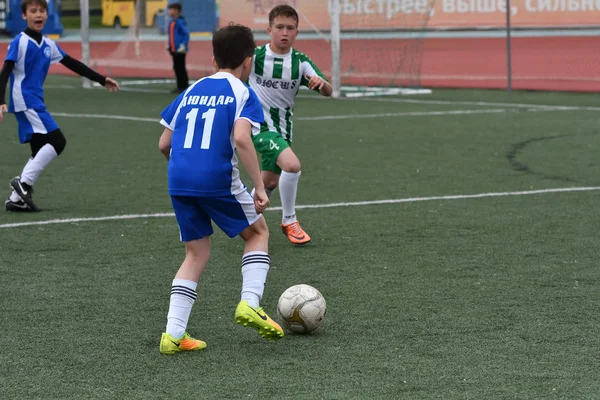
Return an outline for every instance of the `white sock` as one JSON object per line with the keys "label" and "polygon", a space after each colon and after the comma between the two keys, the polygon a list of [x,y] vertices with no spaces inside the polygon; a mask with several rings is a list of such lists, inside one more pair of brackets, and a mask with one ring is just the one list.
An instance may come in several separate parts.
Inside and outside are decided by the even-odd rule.
{"label": "white sock", "polygon": [[[271,196],[275,189],[265,189],[265,191],[269,199],[271,198]],[[254,198],[255,190],[255,188],[253,188],[251,192],[251,196]]]}
{"label": "white sock", "polygon": [[18,202],[22,200],[20,196],[13,190],[9,198],[10,201],[14,202]]}
{"label": "white sock", "polygon": [[260,251],[252,251],[243,255],[242,260],[242,273],[243,281],[242,286],[241,299],[246,301],[251,307],[255,308],[259,307],[263,294],[270,263],[270,258],[267,253]]}
{"label": "white sock", "polygon": [[279,188],[282,207],[282,223],[286,225],[297,221],[295,209],[296,199],[299,179],[301,174],[301,171],[294,173],[283,171],[280,177],[279,184]]}
{"label": "white sock", "polygon": [[183,337],[187,327],[193,304],[197,297],[196,289],[197,287],[197,283],[192,281],[181,279],[173,279],[170,302],[166,332],[176,339]]}
{"label": "white sock", "polygon": [[21,181],[31,186],[33,186],[43,170],[46,168],[49,163],[55,159],[58,155],[52,145],[46,144],[40,149],[34,158],[31,158],[25,166],[21,175]]}

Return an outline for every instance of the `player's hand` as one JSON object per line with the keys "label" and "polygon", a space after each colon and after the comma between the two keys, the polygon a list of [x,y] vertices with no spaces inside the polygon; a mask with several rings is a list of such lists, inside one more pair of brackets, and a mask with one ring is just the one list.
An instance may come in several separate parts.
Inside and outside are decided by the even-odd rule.
{"label": "player's hand", "polygon": [[8,109],[6,104],[2,104],[1,106],[0,104],[0,123],[3,119],[3,113],[8,112]]}
{"label": "player's hand", "polygon": [[322,78],[318,76],[313,76],[305,75],[306,79],[310,82],[308,82],[308,86],[310,90],[314,90],[316,89],[320,91],[323,87],[325,84],[325,80]]}
{"label": "player's hand", "polygon": [[181,54],[185,54],[186,53],[186,49],[185,44],[182,43],[177,50],[177,53]]}
{"label": "player's hand", "polygon": [[264,189],[260,189],[262,190],[255,190],[254,197],[254,201],[256,212],[260,214],[264,212],[267,208],[269,205],[270,201]]}
{"label": "player's hand", "polygon": [[8,112],[8,109],[6,104],[2,104],[1,106],[0,104],[0,123],[3,119],[3,114],[4,112]]}
{"label": "player's hand", "polygon": [[106,78],[105,85],[109,92],[116,92],[120,90],[120,86],[119,85],[116,81],[111,78]]}

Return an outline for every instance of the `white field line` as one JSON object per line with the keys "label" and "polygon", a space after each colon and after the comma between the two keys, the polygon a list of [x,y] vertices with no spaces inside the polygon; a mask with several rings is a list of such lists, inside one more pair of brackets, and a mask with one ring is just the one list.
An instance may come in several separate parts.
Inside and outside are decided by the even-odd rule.
{"label": "white field line", "polygon": [[301,117],[295,118],[295,120],[304,121],[333,120],[361,119],[374,118],[397,117],[424,116],[436,116],[459,115],[484,114],[512,112],[510,109],[480,109],[478,110],[458,110],[436,111],[419,111],[409,112],[389,113],[367,114],[341,115],[320,116],[306,117]]}
{"label": "white field line", "polygon": [[[396,113],[359,114],[343,115],[328,115],[322,116],[300,117],[294,119],[298,121],[314,121],[337,120],[359,119],[378,118],[424,116],[442,116],[463,115],[486,114],[516,112],[507,108],[497,108],[495,109],[481,109],[459,110],[427,111],[400,112]],[[131,121],[159,123],[160,117],[154,118],[139,117],[120,115],[94,114],[64,113],[53,112],[53,116],[72,118],[110,119],[115,120],[127,120]],[[549,109],[532,109],[526,111],[556,111],[556,109],[547,108]]]}
{"label": "white field line", "polygon": [[[560,111],[600,111],[600,106],[581,106],[563,105],[541,104],[512,103],[477,101],[463,101],[441,100],[408,99],[394,98],[373,98],[368,96],[360,98],[340,98],[334,100],[345,101],[355,101],[378,102],[422,104],[447,105],[466,105],[471,106],[494,107],[532,108],[548,109]],[[122,88],[122,90],[127,91],[145,93],[167,93],[167,90],[151,89],[144,89]],[[46,85],[45,88],[62,89],[81,89],[81,86],[59,85]],[[306,95],[300,94],[296,97],[301,98],[321,100],[332,100],[332,99],[316,95]]]}
{"label": "white field line", "polygon": [[[319,209],[341,207],[350,207],[389,204],[410,203],[432,201],[455,200],[501,197],[516,196],[523,196],[540,194],[596,191],[600,191],[600,186],[593,187],[582,187],[556,188],[522,191],[500,192],[481,193],[477,194],[436,196],[426,197],[416,197],[397,199],[390,199],[370,201],[332,203],[301,205],[296,206],[297,209]],[[124,220],[174,217],[174,213],[153,213],[151,214],[134,214],[84,218],[77,218],[57,219],[16,223],[0,224],[0,229],[16,228],[21,227],[88,222],[119,220]],[[282,207],[271,207],[266,211],[280,211]]]}
{"label": "white field line", "polygon": [[[129,92],[148,93],[152,93],[167,94],[169,90],[165,89],[148,89],[140,88],[134,89],[130,87],[125,87],[121,86],[120,89],[122,91]],[[45,85],[44,87],[47,89],[66,89],[70,90],[81,89],[86,89],[80,86],[66,85]],[[97,87],[95,86],[92,88],[98,88],[105,89],[99,85]]]}
{"label": "white field line", "polygon": [[52,115],[61,117],[74,118],[88,118],[101,119],[124,120],[144,122],[149,122],[160,123],[160,117],[154,118],[139,117],[129,116],[116,115],[94,114],[86,114],[68,113],[52,112]]}
{"label": "white field line", "polygon": [[136,88],[136,89],[129,87],[121,87],[120,90],[126,92],[145,93],[149,93],[168,94],[169,90],[167,89],[150,89]]}
{"label": "white field line", "polygon": [[[572,106],[562,105],[515,103],[492,102],[480,101],[461,101],[439,100],[408,99],[394,98],[373,98],[367,97],[358,99],[354,98],[339,98],[334,100],[343,101],[356,101],[398,103],[423,104],[440,105],[463,105],[474,106],[497,107],[504,107],[521,108],[562,111],[600,111],[600,106]],[[315,95],[298,95],[299,98],[326,100],[332,100],[326,97]]]}

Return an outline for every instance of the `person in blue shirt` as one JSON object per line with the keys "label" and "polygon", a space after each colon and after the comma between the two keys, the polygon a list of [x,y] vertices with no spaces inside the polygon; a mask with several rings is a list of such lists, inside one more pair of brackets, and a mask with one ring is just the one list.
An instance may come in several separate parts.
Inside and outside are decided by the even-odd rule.
{"label": "person in blue shirt", "polygon": [[[60,63],[71,70],[104,86],[110,91],[119,91],[118,83],[97,73],[78,61],[67,55],[55,42],[41,34],[48,16],[47,12],[48,6],[46,0],[22,0],[22,14],[27,23],[27,28],[10,43],[8,51],[0,76],[0,123],[3,119],[3,113],[8,111],[15,114],[18,124],[19,139],[22,144],[29,143],[31,150],[31,157],[26,164],[20,176],[15,177],[10,183],[13,191],[5,203],[5,210],[10,211],[41,211],[32,200],[33,186],[42,172],[64,149],[66,145],[65,137],[45,106],[43,85],[51,64]],[[5,100],[5,89],[10,77],[11,105],[7,108]]]}
{"label": "person in blue shirt", "polygon": [[179,3],[173,3],[168,6],[168,14],[171,19],[168,30],[169,36],[169,51],[173,59],[173,68],[176,76],[177,88],[172,91],[174,93],[181,93],[189,86],[189,80],[186,65],[186,55],[189,50],[189,39],[190,37],[186,22],[182,15],[182,5]]}
{"label": "person in blue shirt", "polygon": [[[197,297],[197,283],[209,260],[210,244],[209,237],[213,234],[212,221],[231,238],[239,235],[246,243],[241,263],[242,281],[241,299],[235,311],[235,322],[256,329],[265,339],[274,340],[284,337],[283,329],[263,311],[260,304],[270,264],[268,252],[269,231],[262,213],[269,204],[252,139],[259,131],[264,119],[261,105],[254,91],[244,84],[251,72],[255,43],[252,30],[242,25],[231,25],[219,30],[213,37],[213,63],[218,73],[195,82],[161,113],[161,123],[165,129],[159,141],[159,148],[168,161],[168,188],[179,229],[181,240],[185,242],[186,256],[173,281],[166,330],[161,336],[160,352],[164,354],[205,349],[206,343],[191,337],[186,331],[191,309]],[[240,179],[238,156],[255,187],[254,198]]]}

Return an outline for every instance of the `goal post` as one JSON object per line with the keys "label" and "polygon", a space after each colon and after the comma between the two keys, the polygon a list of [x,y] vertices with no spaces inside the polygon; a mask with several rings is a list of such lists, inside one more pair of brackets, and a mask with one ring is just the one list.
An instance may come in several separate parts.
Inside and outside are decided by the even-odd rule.
{"label": "goal post", "polygon": [[340,63],[341,59],[341,25],[340,0],[329,0],[329,12],[331,23],[331,70],[331,82],[333,90],[332,95],[335,99],[341,97],[341,67]]}
{"label": "goal post", "polygon": [[[89,10],[89,0],[80,0],[80,18],[81,24],[82,62],[89,67],[90,63],[90,41],[89,37],[90,31],[89,32],[90,27],[89,18],[90,15]],[[91,88],[92,86],[91,82],[87,78],[82,77],[82,86],[85,88]]]}
{"label": "goal post", "polygon": [[[354,0],[219,0],[218,17],[216,11],[213,19],[212,30],[233,22],[249,26],[255,34],[257,45],[261,45],[271,40],[267,33],[269,12],[274,5],[287,4],[294,6],[299,15],[299,33],[294,48],[307,54],[333,84],[333,97],[348,96],[356,97],[383,94],[414,94],[428,92],[421,90],[421,70],[424,34],[435,0],[413,0],[404,3],[400,0],[370,1]],[[168,39],[165,30],[148,24],[155,3],[161,0],[135,0],[134,13],[125,31],[106,29],[105,37],[116,36],[106,42],[90,42],[89,25],[89,0],[80,0],[82,17],[82,53],[85,61],[102,73],[118,78],[135,78],[135,84],[142,86],[144,81],[174,78],[172,61],[166,49]],[[207,35],[192,35],[187,61],[188,72],[192,81],[213,73],[211,39],[209,31]],[[189,15],[197,4],[195,0],[180,0],[183,4],[183,14],[188,21],[196,17]],[[412,9],[400,8],[393,5],[408,3]],[[216,4],[216,0],[206,0],[205,3]],[[164,17],[155,15],[155,22]],[[165,6],[172,0],[164,0]]]}

